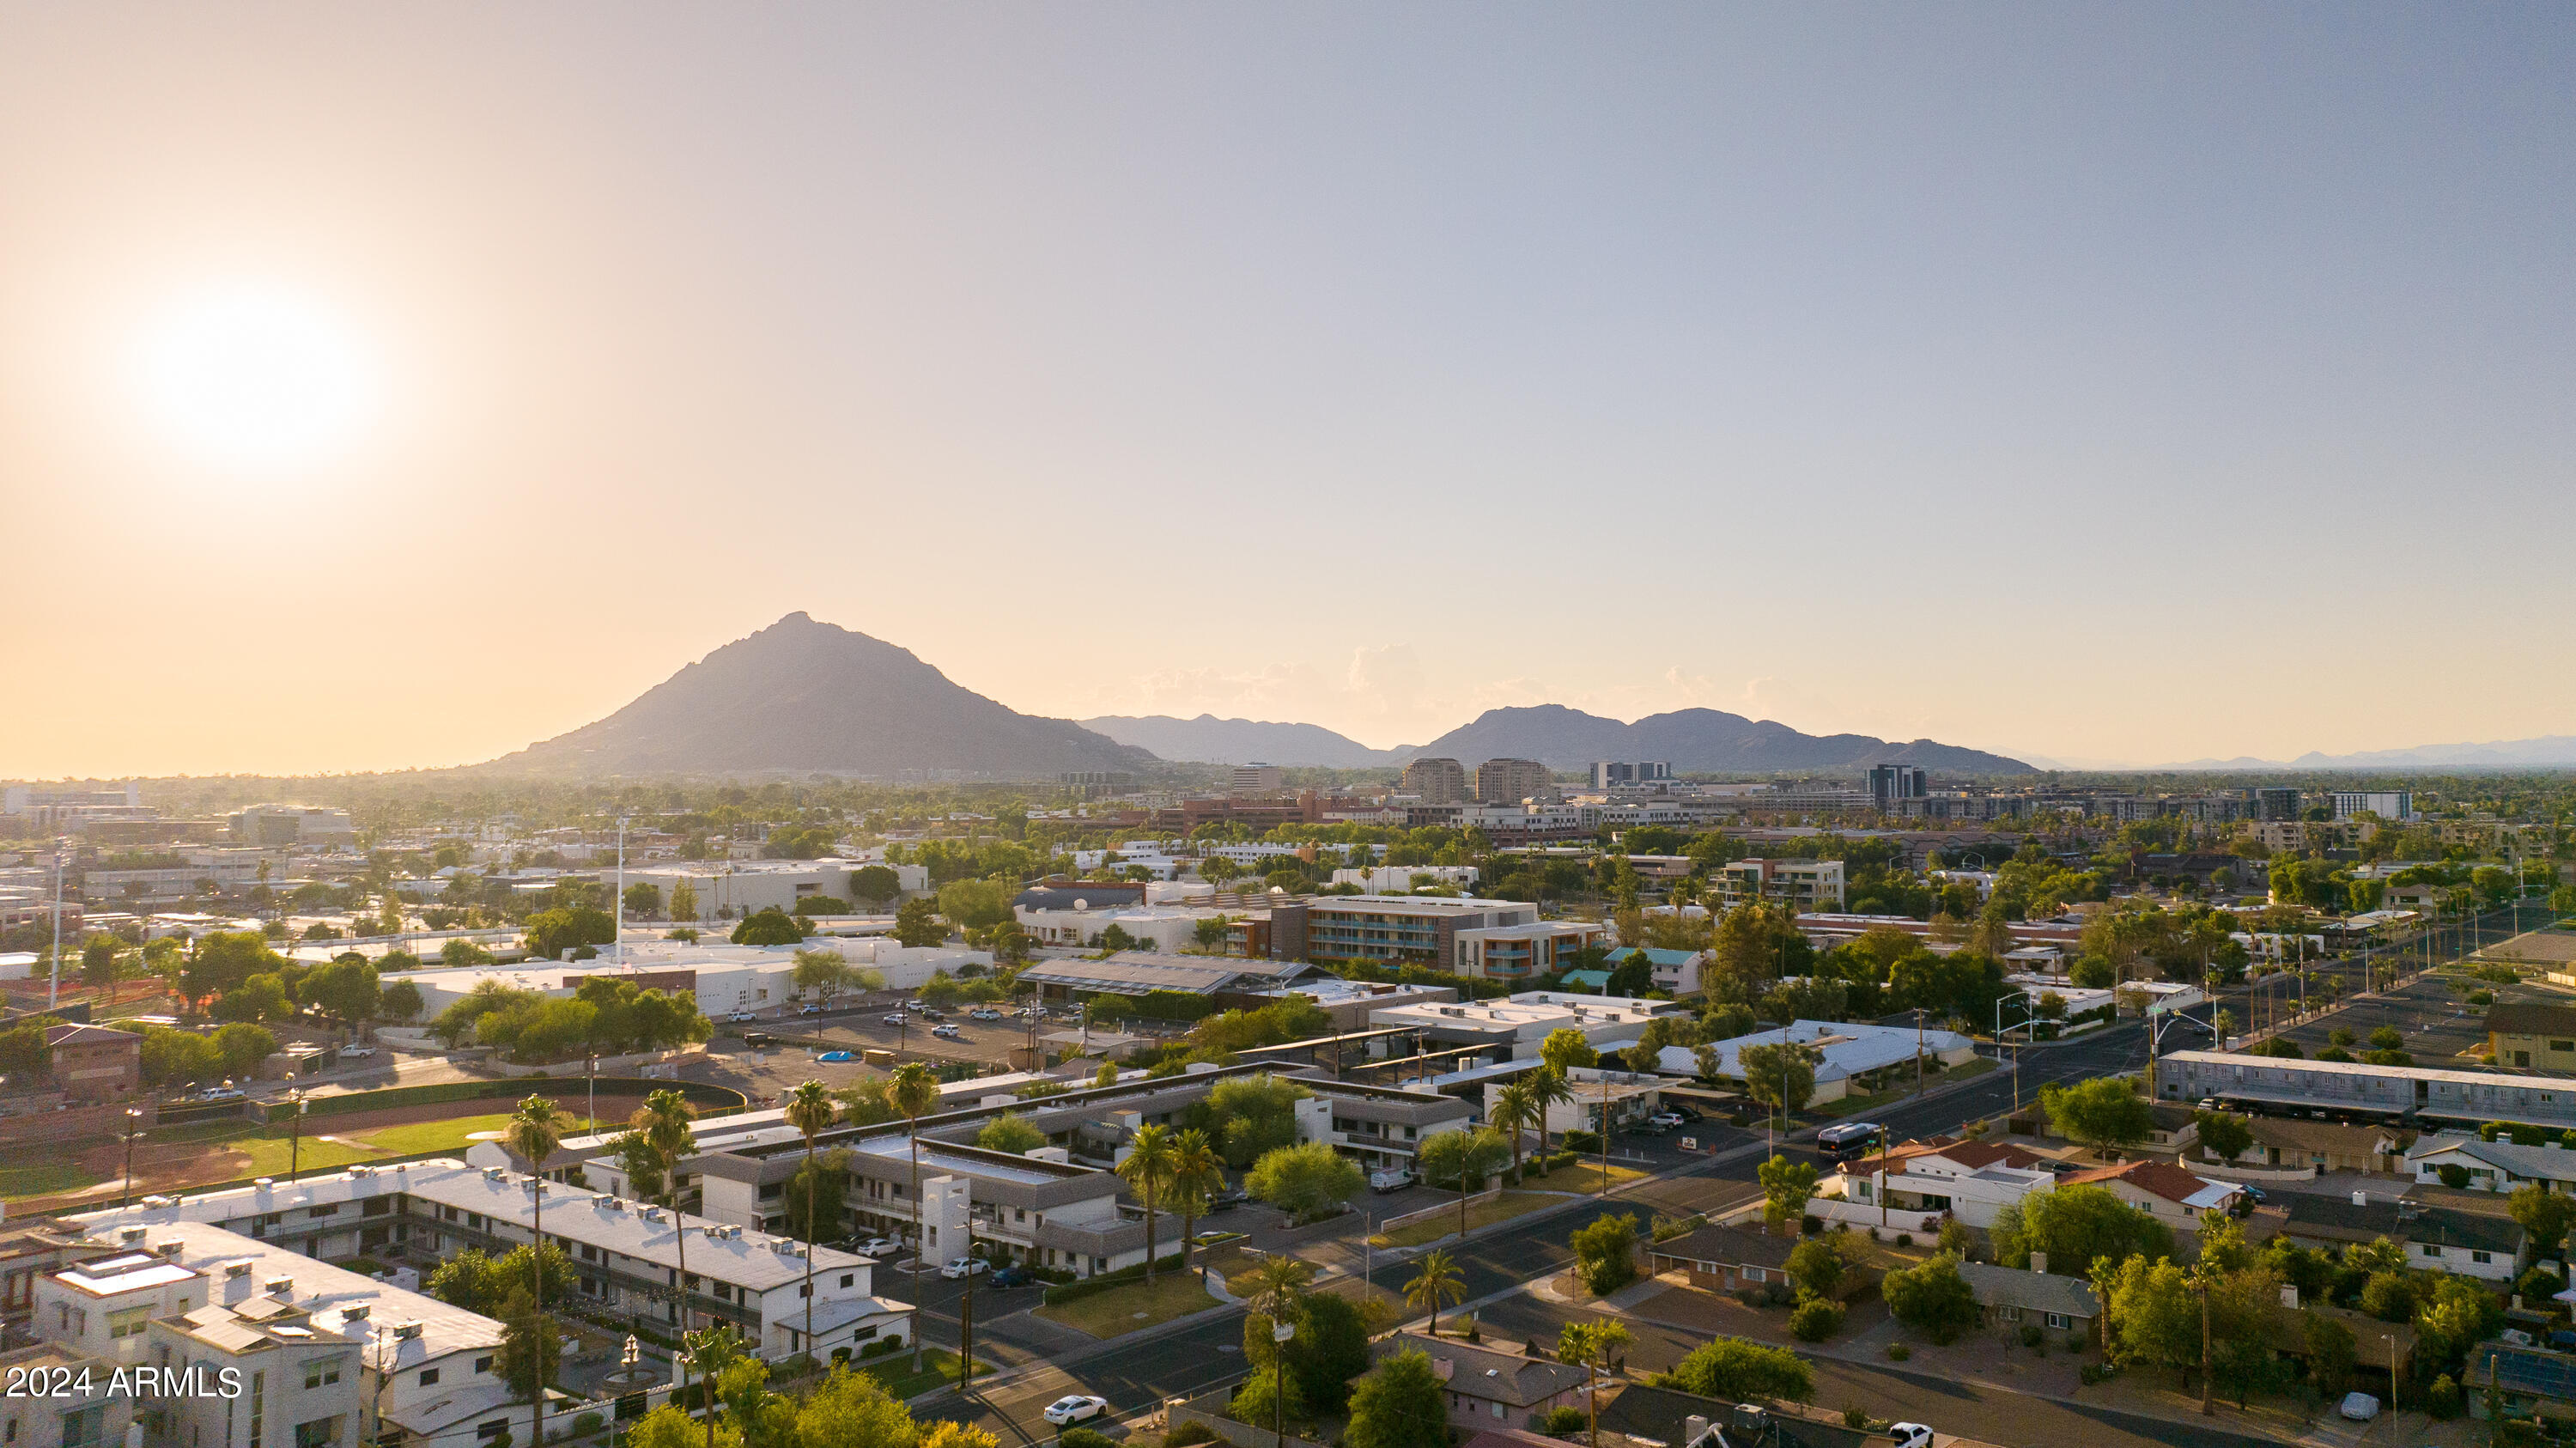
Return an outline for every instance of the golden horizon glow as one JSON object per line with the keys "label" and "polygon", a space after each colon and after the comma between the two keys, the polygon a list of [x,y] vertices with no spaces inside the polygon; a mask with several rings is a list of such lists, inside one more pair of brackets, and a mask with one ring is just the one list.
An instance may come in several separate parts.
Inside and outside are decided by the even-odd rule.
{"label": "golden horizon glow", "polygon": [[382,410],[382,380],[375,360],[343,320],[311,298],[277,287],[237,286],[191,298],[155,319],[136,342],[133,377],[143,406],[170,445],[193,461],[228,469],[270,471],[304,467],[344,450],[366,432]]}

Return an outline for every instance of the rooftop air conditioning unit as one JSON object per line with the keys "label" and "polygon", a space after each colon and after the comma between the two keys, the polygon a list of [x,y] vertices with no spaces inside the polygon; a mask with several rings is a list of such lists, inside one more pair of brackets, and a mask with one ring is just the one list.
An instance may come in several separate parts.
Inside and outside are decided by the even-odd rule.
{"label": "rooftop air conditioning unit", "polygon": [[122,1226],[118,1233],[119,1241],[129,1243],[141,1240],[148,1233],[148,1228],[140,1225]]}
{"label": "rooftop air conditioning unit", "polygon": [[175,1259],[181,1254],[184,1244],[180,1239],[165,1239],[153,1244],[152,1249],[155,1254],[166,1259]]}
{"label": "rooftop air conditioning unit", "polygon": [[506,1169],[499,1167],[488,1167],[483,1170],[482,1175],[486,1181],[498,1182],[504,1179],[507,1174]]}
{"label": "rooftop air conditioning unit", "polygon": [[372,1304],[348,1304],[341,1308],[341,1316],[344,1322],[365,1320],[369,1317]]}
{"label": "rooftop air conditioning unit", "polygon": [[228,1280],[238,1279],[247,1276],[252,1265],[246,1261],[233,1261],[223,1264],[223,1275]]}
{"label": "rooftop air conditioning unit", "polygon": [[397,1341],[417,1339],[422,1336],[423,1324],[416,1320],[394,1324],[393,1335]]}
{"label": "rooftop air conditioning unit", "polygon": [[264,1279],[263,1290],[270,1295],[281,1297],[291,1297],[294,1285],[292,1277],[280,1275]]}

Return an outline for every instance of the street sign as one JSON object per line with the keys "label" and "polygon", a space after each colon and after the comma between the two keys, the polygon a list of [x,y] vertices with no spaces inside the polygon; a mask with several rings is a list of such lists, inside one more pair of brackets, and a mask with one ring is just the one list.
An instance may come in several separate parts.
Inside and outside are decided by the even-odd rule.
{"label": "street sign", "polygon": [[1697,1138],[1686,1136],[1681,1138],[1679,1143],[1682,1150],[1694,1151],[1700,1148]]}

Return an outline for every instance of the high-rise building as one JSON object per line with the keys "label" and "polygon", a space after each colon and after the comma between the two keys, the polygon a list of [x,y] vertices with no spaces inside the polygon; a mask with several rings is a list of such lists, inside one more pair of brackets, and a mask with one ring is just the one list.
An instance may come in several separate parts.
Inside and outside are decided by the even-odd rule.
{"label": "high-rise building", "polygon": [[1602,790],[1623,786],[1634,786],[1670,781],[1674,778],[1670,762],[1617,762],[1597,761],[1590,764],[1590,784],[1593,789]]}
{"label": "high-rise building", "polygon": [[1284,790],[1284,771],[1278,766],[1256,761],[1234,767],[1231,778],[1231,791],[1237,794],[1274,794]]}
{"label": "high-rise building", "polygon": [[1557,797],[1552,772],[1541,762],[1525,759],[1492,759],[1478,765],[1475,778],[1475,800],[1481,804],[1518,804],[1526,800],[1553,802]]}
{"label": "high-rise building", "polygon": [[1900,806],[1905,801],[1925,798],[1928,794],[1928,773],[1923,767],[1900,764],[1885,764],[1872,767],[1868,774],[1869,789],[1874,803],[1883,810],[1891,810]]}
{"label": "high-rise building", "polygon": [[2248,791],[2253,807],[2253,818],[2259,821],[2295,821],[2300,818],[2301,800],[2300,791],[2294,787],[2259,787]]}
{"label": "high-rise building", "polygon": [[1426,757],[1416,759],[1406,766],[1400,781],[1400,789],[1428,805],[1464,804],[1472,798],[1467,773],[1456,759]]}
{"label": "high-rise building", "polygon": [[2330,796],[2336,820],[2345,820],[2364,812],[2372,813],[2383,820],[2400,821],[2410,818],[2414,814],[2411,791],[2333,791]]}

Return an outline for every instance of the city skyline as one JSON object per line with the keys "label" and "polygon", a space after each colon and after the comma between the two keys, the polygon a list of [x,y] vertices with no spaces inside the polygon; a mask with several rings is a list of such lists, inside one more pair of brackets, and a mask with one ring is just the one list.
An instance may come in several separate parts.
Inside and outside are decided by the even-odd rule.
{"label": "city skyline", "polygon": [[0,501],[20,525],[13,657],[30,703],[0,721],[0,773],[19,778],[395,769],[481,762],[601,718],[703,654],[799,608],[912,650],[960,684],[1032,715],[1211,714],[1321,724],[1377,748],[1421,743],[1493,706],[1554,702],[1625,720],[1680,707],[2085,764],[2269,758],[2576,733],[2576,669],[2544,540],[2576,521],[2569,408],[2576,23],[2558,11],[1895,11],[1181,10],[761,12],[756,23],[674,7],[354,13],[286,3],[200,11],[0,4]]}

